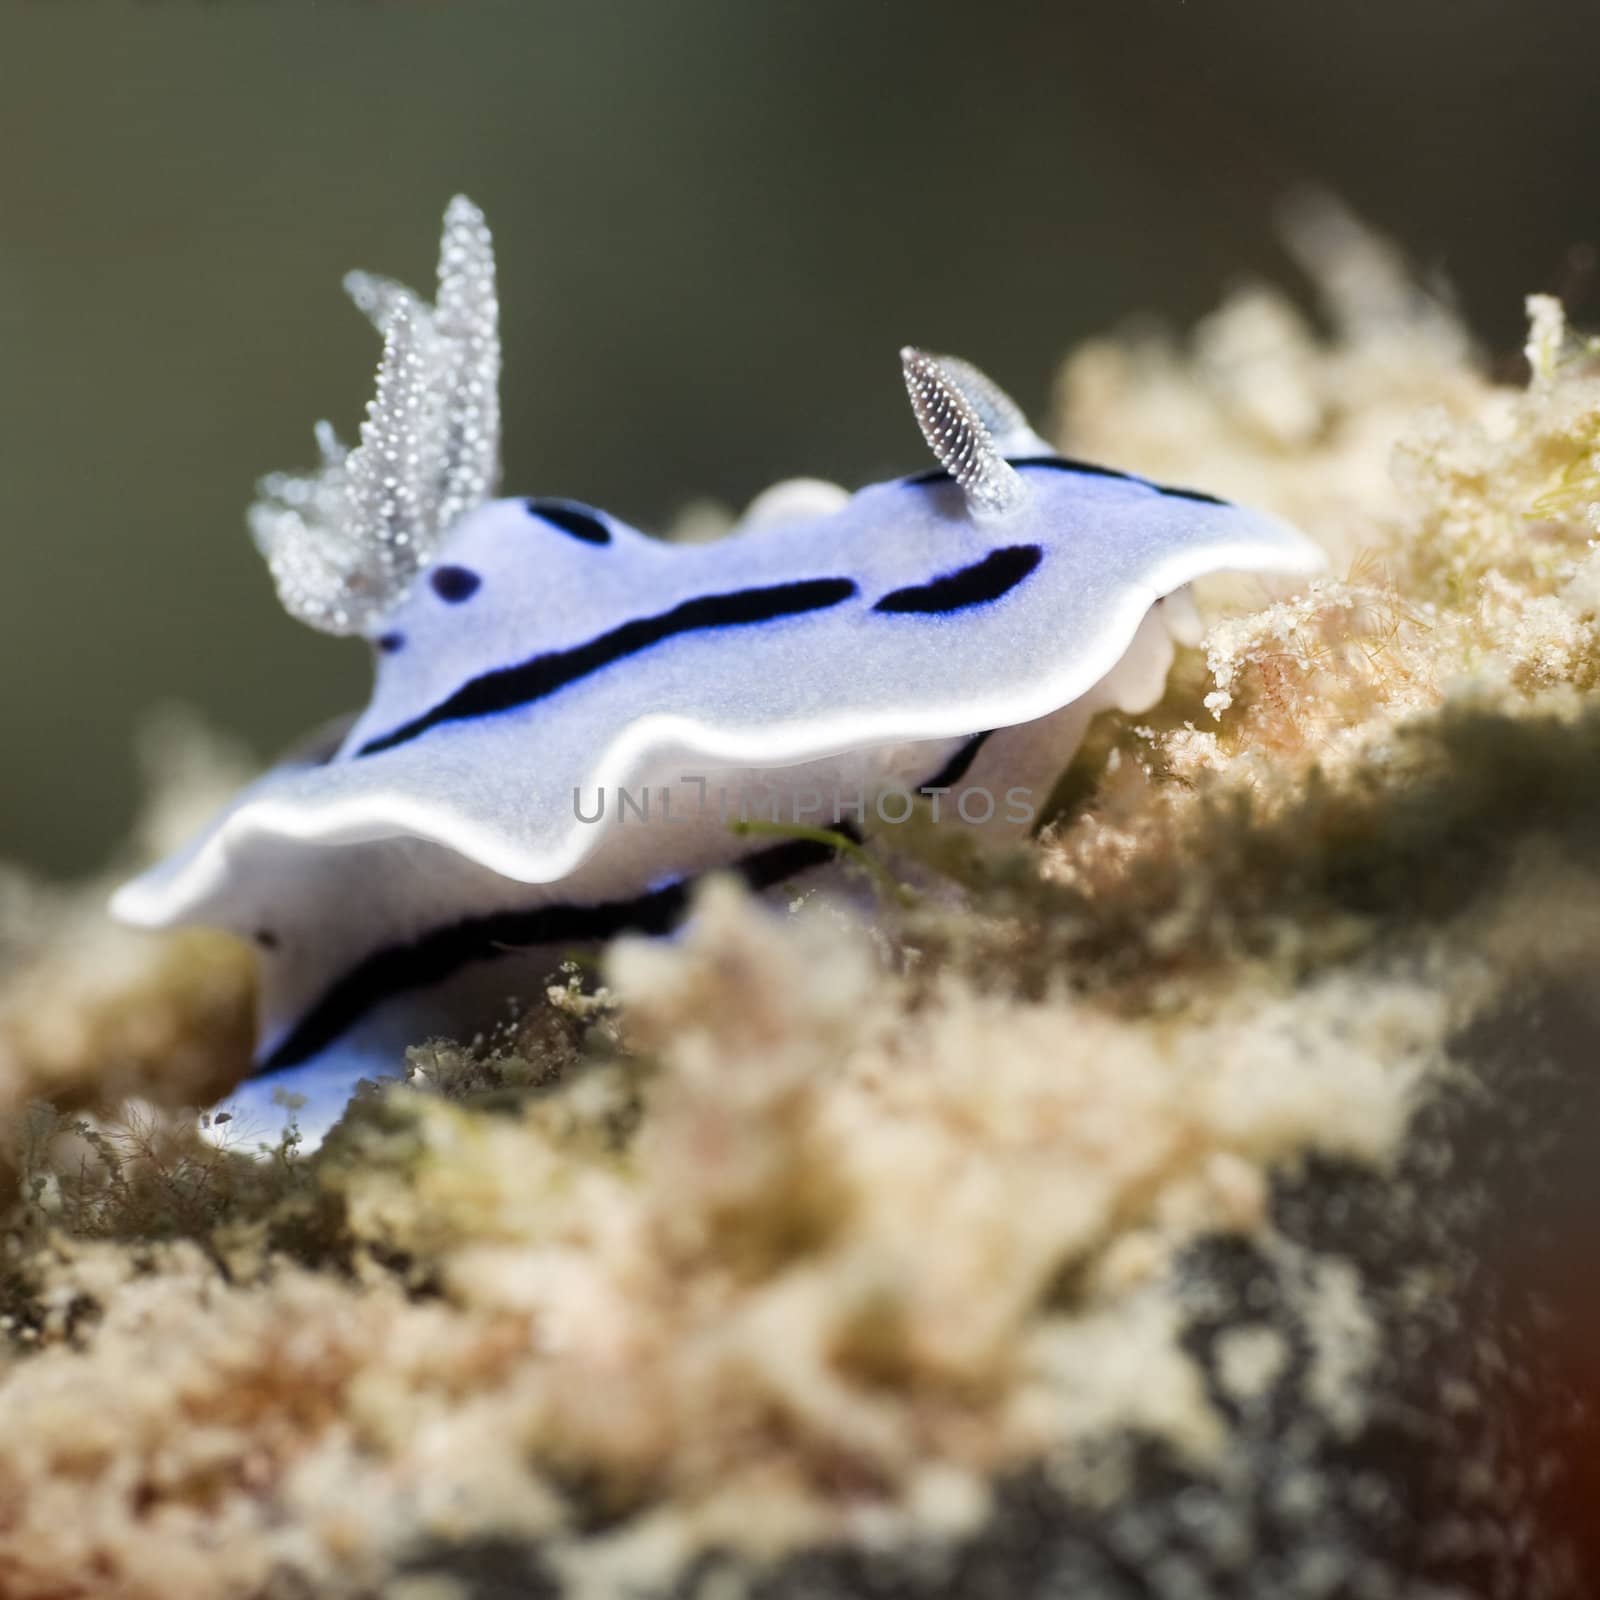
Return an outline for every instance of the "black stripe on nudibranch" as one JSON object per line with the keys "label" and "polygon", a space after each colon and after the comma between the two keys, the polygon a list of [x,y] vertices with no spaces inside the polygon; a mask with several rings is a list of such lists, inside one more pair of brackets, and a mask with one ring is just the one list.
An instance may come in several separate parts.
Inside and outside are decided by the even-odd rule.
{"label": "black stripe on nudibranch", "polygon": [[[671,931],[688,908],[693,880],[676,881],[634,898],[591,905],[557,904],[472,918],[429,932],[414,942],[377,951],[332,985],[251,1075],[265,1078],[301,1064],[330,1046],[374,1008],[397,995],[440,984],[472,964],[501,957],[509,949],[595,942],[628,932],[658,935]],[[753,852],[730,867],[757,893],[833,859],[838,847],[822,840],[791,840]],[[849,823],[830,830],[857,845],[863,836]]]}
{"label": "black stripe on nudibranch", "polygon": [[593,509],[579,502],[548,497],[528,499],[525,503],[530,513],[580,541],[595,545],[605,545],[611,542],[611,530]]}
{"label": "black stripe on nudibranch", "polygon": [[941,768],[918,787],[922,791],[951,788],[966,776],[983,745],[991,736],[994,730],[986,730],[967,739]]}
{"label": "black stripe on nudibranch", "polygon": [[1155,485],[1164,497],[1183,499],[1198,503],[1224,507],[1230,504],[1227,500],[1204,491],[1167,485]]}
{"label": "black stripe on nudibranch", "polygon": [[471,598],[481,586],[482,580],[478,574],[467,568],[457,565],[443,565],[430,573],[429,582],[435,593],[449,604],[460,604]]}
{"label": "black stripe on nudibranch", "polygon": [[1052,456],[1014,458],[1010,464],[1018,469],[1033,468],[1121,479],[1144,484],[1166,497],[1222,506],[1229,504],[1225,500],[1203,491],[1157,483],[1132,474],[1072,459]]}
{"label": "black stripe on nudibranch", "polygon": [[[1167,497],[1185,499],[1203,504],[1227,505],[1226,500],[1202,491],[1160,484],[1131,473],[1071,458],[1054,456],[1009,457],[1009,463],[1013,468],[1046,470],[1125,481],[1147,487]],[[952,481],[948,472],[940,467],[902,480],[907,485],[933,485]]]}
{"label": "black stripe on nudibranch", "polygon": [[1014,545],[994,550],[980,561],[922,584],[890,591],[875,603],[873,610],[889,613],[942,614],[997,600],[1026,579],[1037,568],[1044,552],[1037,545]]}
{"label": "black stripe on nudibranch", "polygon": [[680,634],[725,627],[747,626],[829,608],[853,597],[858,591],[852,579],[824,578],[791,582],[693,598],[656,615],[629,621],[583,644],[542,654],[472,679],[432,709],[388,733],[367,741],[356,753],[359,758],[392,749],[442,724],[505,712],[529,705],[607,666]]}

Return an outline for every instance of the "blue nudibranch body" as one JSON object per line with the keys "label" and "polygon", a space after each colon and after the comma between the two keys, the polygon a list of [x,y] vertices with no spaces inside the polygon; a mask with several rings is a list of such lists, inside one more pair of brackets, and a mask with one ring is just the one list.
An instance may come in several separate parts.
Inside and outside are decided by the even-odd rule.
{"label": "blue nudibranch body", "polygon": [[963,361],[902,352],[912,408],[940,467],[853,493],[805,479],[767,492],[726,540],[667,545],[592,507],[561,499],[491,499],[499,472],[497,312],[492,247],[481,213],[460,197],[447,210],[436,304],[387,281],[353,275],[346,285],[385,335],[376,393],[354,450],[319,425],[320,470],[264,480],[251,525],[290,612],[324,631],[365,635],[375,646],[376,682],[368,707],[324,749],[276,768],[250,787],[191,846],[118,892],[115,913],[140,925],[213,924],[257,941],[263,970],[257,1070],[224,1105],[263,1132],[282,1122],[276,1090],[306,1097],[298,1119],[312,1142],[339,1116],[356,1080],[398,1072],[405,1047],[438,1032],[471,1034],[574,945],[628,929],[665,933],[682,917],[695,875],[728,866],[758,889],[817,880],[834,851],[812,836],[753,840],[730,829],[728,802],[858,836],[903,813],[874,806],[885,791],[984,795],[963,817],[998,835],[1026,830],[1032,808],[995,797],[1044,794],[1101,706],[1141,709],[1159,697],[1191,580],[1220,571],[1307,573],[1323,563],[1311,542],[1280,522],[1205,496],[1059,458],[992,383]]}

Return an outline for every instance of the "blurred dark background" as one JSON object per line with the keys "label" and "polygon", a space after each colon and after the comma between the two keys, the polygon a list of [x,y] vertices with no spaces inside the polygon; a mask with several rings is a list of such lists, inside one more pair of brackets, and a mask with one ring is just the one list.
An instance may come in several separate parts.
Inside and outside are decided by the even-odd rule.
{"label": "blurred dark background", "polygon": [[0,855],[67,872],[102,861],[136,804],[132,730],[152,704],[184,700],[266,752],[364,693],[364,649],[307,632],[283,617],[241,520],[256,475],[311,460],[311,422],[326,414],[350,435],[370,387],[376,339],[338,290],[355,264],[428,285],[443,202],[461,188],[485,206],[499,242],[504,323],[507,490],[574,495],[656,528],[696,496],[740,503],[773,478],[805,472],[855,482],[921,465],[894,358],[908,339],[970,355],[1039,412],[1065,349],[1139,311],[1186,323],[1246,276],[1293,277],[1270,221],[1283,193],[1308,180],[1329,188],[1451,282],[1490,352],[1516,349],[1525,291],[1576,288],[1579,320],[1600,188],[1600,7],[1591,0],[1187,0],[981,5],[934,0],[630,0],[608,4],[431,0],[0,0],[0,761]]}

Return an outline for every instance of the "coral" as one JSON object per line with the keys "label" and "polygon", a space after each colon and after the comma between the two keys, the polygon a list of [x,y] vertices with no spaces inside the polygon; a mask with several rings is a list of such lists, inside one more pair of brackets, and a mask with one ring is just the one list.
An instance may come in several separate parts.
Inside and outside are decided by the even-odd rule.
{"label": "coral", "polygon": [[[1097,343],[1068,362],[1062,387],[1068,448],[1268,505],[1319,534],[1338,566],[1299,595],[1218,590],[1203,647],[1183,655],[1154,713],[1104,717],[1057,795],[1054,820],[1026,850],[985,858],[956,833],[910,830],[914,889],[879,893],[876,918],[820,902],[782,914],[712,880],[681,938],[614,942],[596,972],[560,971],[501,1033],[472,1047],[419,1039],[403,1085],[365,1092],[320,1153],[254,1158],[177,1108],[238,1067],[248,1000],[248,957],[224,940],[112,940],[77,898],[6,880],[0,955],[0,1123],[14,1180],[0,1267],[0,1592],[12,1596],[426,1592],[452,1574],[474,1593],[659,1591],[724,1575],[780,1593],[863,1591],[860,1561],[888,1561],[909,1593],[1012,1592],[1058,1540],[1060,1586],[1105,1593],[1270,1593],[1389,1592],[1421,1562],[1392,1532],[1415,1524],[1441,1575],[1451,1529],[1491,1527],[1472,1560],[1531,1561],[1519,1490],[1483,1482],[1501,1385],[1522,1371],[1481,1257],[1496,1192],[1457,1173],[1464,1127],[1530,1126],[1563,1036],[1517,1020],[1539,993],[1581,1018],[1600,935],[1600,713],[1592,707],[1600,588],[1600,376],[1551,303],[1535,304],[1527,391],[1490,386],[1449,310],[1411,286],[1386,248],[1325,207],[1301,214],[1298,235],[1329,300],[1331,340],[1276,294],[1253,290],[1216,313],[1187,353],[1151,337]],[[1362,1440],[1422,1416],[1404,1446],[1439,1482],[1381,1524]],[[1560,1591],[1555,1540],[1527,1593]],[[208,782],[166,749],[182,797]]]}

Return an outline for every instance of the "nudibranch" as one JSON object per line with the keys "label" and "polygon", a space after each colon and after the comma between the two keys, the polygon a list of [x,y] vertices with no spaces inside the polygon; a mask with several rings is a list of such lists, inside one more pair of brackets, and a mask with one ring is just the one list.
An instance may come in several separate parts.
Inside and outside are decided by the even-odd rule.
{"label": "nudibranch", "polygon": [[[1060,457],[1000,389],[967,363],[906,349],[901,360],[913,411],[938,467],[855,491],[803,479],[763,494],[727,538],[668,544],[570,499],[494,498],[499,472],[497,288],[490,235],[479,209],[459,196],[446,211],[435,304],[390,281],[353,273],[345,286],[384,338],[375,394],[353,449],[319,423],[320,468],[263,480],[250,525],[288,612],[321,631],[366,637],[376,660],[372,699],[354,720],[253,783],[192,845],[118,891],[113,912],[136,925],[210,924],[257,944],[262,976],[256,1069],[223,1106],[247,1127],[282,1126],[282,1091],[298,1098],[301,1134],[314,1143],[338,1117],[358,1080],[400,1072],[405,1048],[440,1032],[469,1037],[576,946],[626,930],[667,933],[684,916],[695,876],[728,868],[762,891],[818,881],[840,846],[901,821],[919,793],[987,833],[1023,832],[1099,707],[1145,708],[1160,695],[1190,581],[1219,571],[1300,574],[1323,564],[1317,548],[1290,526],[1208,496]],[[729,824],[741,813],[800,825],[756,838]]]}

